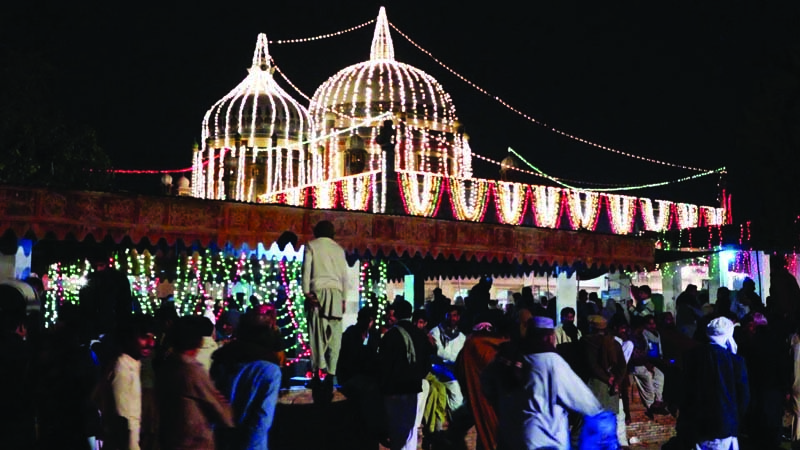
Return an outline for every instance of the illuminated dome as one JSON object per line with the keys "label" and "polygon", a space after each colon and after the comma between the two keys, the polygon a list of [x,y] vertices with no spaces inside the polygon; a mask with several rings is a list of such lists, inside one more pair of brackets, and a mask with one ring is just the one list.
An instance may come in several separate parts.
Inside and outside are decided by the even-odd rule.
{"label": "illuminated dome", "polygon": [[192,188],[194,195],[207,198],[255,201],[262,195],[276,193],[306,183],[305,167],[308,137],[310,132],[310,123],[308,111],[280,87],[273,77],[273,69],[268,51],[266,34],[261,33],[258,37],[256,48],[248,75],[242,82],[211,107],[204,116],[202,128],[202,148],[195,153]]}
{"label": "illuminated dome", "polygon": [[[395,126],[397,143],[395,165],[398,170],[439,173],[459,176],[471,173],[464,148],[455,109],[450,97],[433,77],[415,67],[396,61],[386,13],[382,6],[378,17],[369,60],[343,69],[331,77],[317,89],[311,101],[310,110],[315,128],[315,137],[327,138],[317,142],[317,157],[315,171],[323,170],[322,178],[334,178],[364,171],[379,170],[382,164],[380,147],[374,142],[384,120],[392,120]],[[358,135],[363,143],[363,149],[368,155],[363,168],[352,163],[353,157],[349,154],[353,135]]]}

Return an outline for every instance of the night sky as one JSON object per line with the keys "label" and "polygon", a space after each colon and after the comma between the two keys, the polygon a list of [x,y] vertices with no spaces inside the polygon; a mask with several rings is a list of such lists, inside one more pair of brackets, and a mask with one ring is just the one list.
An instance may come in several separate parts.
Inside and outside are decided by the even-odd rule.
{"label": "night sky", "polygon": [[[258,32],[266,32],[270,40],[310,37],[341,30],[375,19],[380,5],[386,6],[389,21],[454,70],[522,111],[554,127],[592,141],[644,157],[700,168],[729,167],[726,183],[733,194],[735,220],[759,216],[788,200],[787,210],[797,206],[793,164],[788,163],[800,143],[800,25],[797,2],[684,2],[573,2],[483,2],[479,8],[460,2],[221,2],[200,8],[196,2],[170,2],[154,7],[139,2],[32,2],[6,7],[0,19],[0,46],[19,55],[18,62],[37,72],[42,62],[53,69],[54,94],[48,97],[70,120],[94,128],[117,169],[176,169],[190,166],[191,146],[200,136],[203,113],[246,76]],[[396,59],[429,72],[450,93],[476,153],[500,160],[510,145],[548,174],[566,179],[605,184],[639,184],[680,178],[697,172],[634,160],[568,139],[520,117],[455,77],[393,31]],[[270,53],[286,75],[308,95],[339,69],[368,59],[374,25],[350,33],[313,42],[270,46]],[[715,206],[720,176],[711,176],[681,184],[628,194]],[[158,176],[118,176],[121,183],[158,186]],[[497,166],[474,161],[476,176],[497,178]],[[280,77],[278,81],[289,93],[301,99]],[[530,176],[524,181],[541,183]]]}

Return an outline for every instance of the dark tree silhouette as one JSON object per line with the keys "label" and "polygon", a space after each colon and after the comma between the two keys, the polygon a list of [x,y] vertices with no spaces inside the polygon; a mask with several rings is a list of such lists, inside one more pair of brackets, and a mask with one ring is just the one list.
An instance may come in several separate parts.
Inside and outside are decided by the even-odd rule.
{"label": "dark tree silhouette", "polygon": [[94,131],[76,123],[68,118],[68,105],[63,104],[64,95],[60,92],[55,68],[42,58],[31,52],[20,52],[4,46],[0,51],[0,182],[11,184],[49,186],[61,188],[90,189],[104,189],[109,186],[110,176],[108,170],[110,161],[107,155],[98,145]]}

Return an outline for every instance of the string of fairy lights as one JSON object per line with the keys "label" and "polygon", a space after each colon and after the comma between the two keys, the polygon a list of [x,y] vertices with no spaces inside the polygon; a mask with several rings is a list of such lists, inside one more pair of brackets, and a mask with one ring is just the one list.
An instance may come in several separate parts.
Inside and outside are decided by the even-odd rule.
{"label": "string of fairy lights", "polygon": [[[291,364],[311,354],[306,334],[307,324],[303,309],[302,260],[281,258],[274,255],[270,258],[257,258],[245,252],[233,255],[207,249],[178,257],[175,280],[172,284],[172,294],[176,310],[181,315],[213,315],[218,320],[223,312],[233,308],[242,311],[268,302],[277,306],[277,321],[287,342],[291,342],[284,350],[296,355],[286,363]],[[160,285],[166,282],[156,269],[156,257],[146,250],[140,253],[134,248],[112,255],[109,264],[128,276],[134,301],[142,313],[153,315],[161,304]],[[70,263],[57,262],[48,268],[47,278],[49,282],[45,295],[43,312],[46,326],[51,326],[57,322],[59,309],[64,303],[79,304],[81,289],[86,286],[93,269],[87,259]],[[386,291],[388,281],[387,262],[381,261],[364,261],[359,266],[359,303],[373,305],[382,314],[388,301]]]}
{"label": "string of fairy lights", "polygon": [[[387,22],[390,27],[413,46],[432,59],[439,65],[452,74],[479,92],[493,99],[508,109],[535,124],[539,125],[563,136],[590,146],[631,158],[656,164],[699,172],[708,172],[708,170],[687,165],[673,163],[630,153],[583,138],[552,126],[527,114],[516,108],[501,98],[491,93],[447,65],[404,33],[393,22]],[[365,27],[375,23],[374,19],[359,25],[336,32],[305,38],[269,41],[271,43],[280,44],[301,43],[336,37]],[[293,85],[296,90],[301,91]]]}
{"label": "string of fairy lights", "polygon": [[366,27],[376,22],[375,18],[364,23],[345,29],[335,32],[315,36],[295,39],[270,40],[269,44],[288,44],[312,42],[315,41],[339,36]]}
{"label": "string of fairy lights", "polygon": [[481,93],[491,98],[511,111],[533,123],[572,140],[619,155],[650,163],[699,172],[703,172],[707,170],[686,165],[673,163],[630,153],[586,139],[585,139],[552,126],[531,116],[516,108],[501,98],[491,93],[487,90],[481,87],[445,64],[431,53],[418,44],[394,25],[390,21],[389,25],[401,36],[419,50],[434,60],[437,64]]}
{"label": "string of fairy lights", "polygon": [[519,158],[524,163],[533,169],[538,175],[554,182],[565,188],[586,191],[601,191],[605,192],[638,190],[643,189],[663,186],[685,182],[713,174],[717,174],[726,173],[726,168],[723,167],[684,177],[675,180],[671,180],[640,185],[636,185],[604,188],[600,189],[588,188],[580,188],[567,184],[562,179],[551,176],[545,173],[532,164],[520,154],[511,148],[507,150]]}

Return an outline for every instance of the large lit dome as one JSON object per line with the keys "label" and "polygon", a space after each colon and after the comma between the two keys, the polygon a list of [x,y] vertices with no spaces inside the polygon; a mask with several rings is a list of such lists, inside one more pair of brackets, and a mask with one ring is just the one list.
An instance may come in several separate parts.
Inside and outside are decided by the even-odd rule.
{"label": "large lit dome", "polygon": [[242,82],[211,107],[204,116],[202,128],[202,148],[195,156],[193,190],[198,197],[254,201],[260,196],[292,188],[306,182],[305,167],[308,137],[310,133],[310,121],[307,109],[294,99],[274,80],[266,35],[262,33],[258,37],[256,48],[248,75]]}
{"label": "large lit dome", "polygon": [[[363,146],[369,156],[364,170],[380,170],[380,147],[373,142],[385,118],[393,121],[397,129],[397,153],[395,158],[396,168],[402,170],[440,173],[447,175],[464,175],[464,170],[471,172],[463,163],[469,159],[463,155],[463,144],[455,109],[450,97],[433,77],[415,67],[396,61],[386,13],[382,6],[378,17],[369,60],[343,69],[331,77],[317,89],[311,101],[310,110],[315,128],[315,137],[326,137],[327,141],[318,141],[317,150],[324,178],[334,178],[354,173],[348,154],[353,142]],[[353,139],[352,135],[358,135],[359,139]],[[352,128],[348,133],[340,132]]]}

